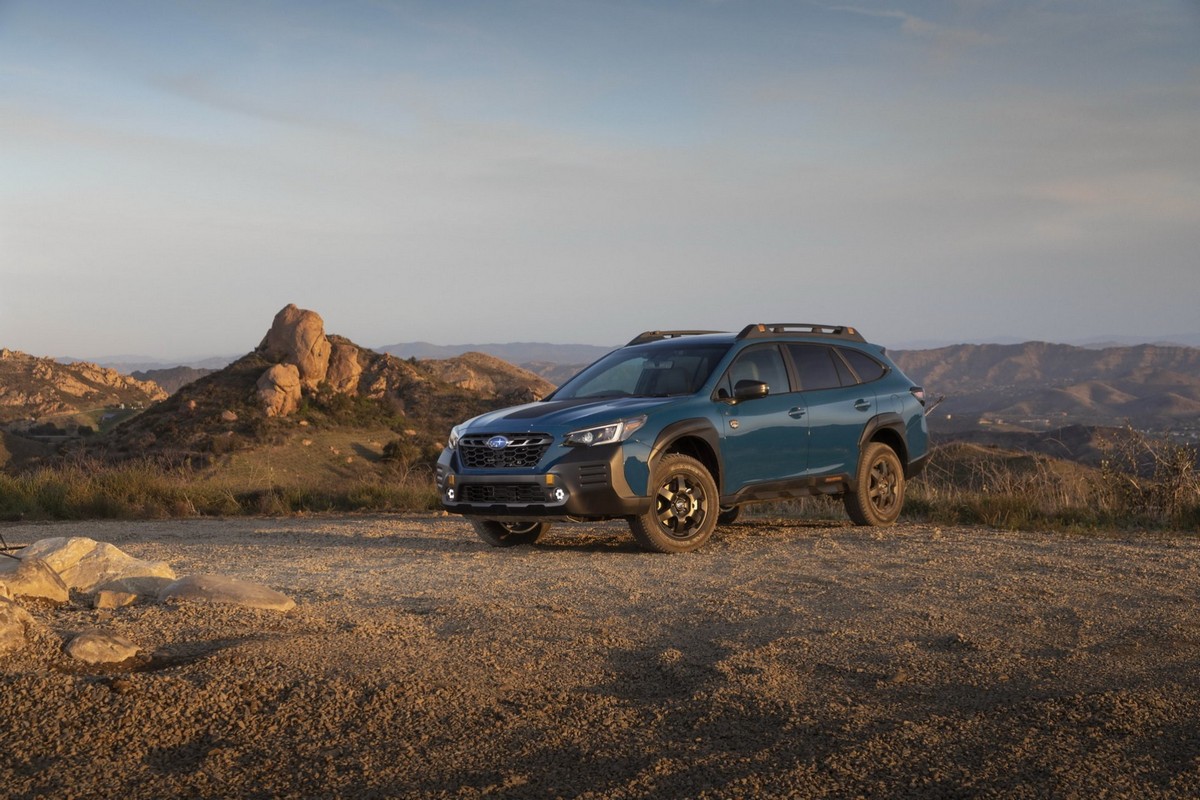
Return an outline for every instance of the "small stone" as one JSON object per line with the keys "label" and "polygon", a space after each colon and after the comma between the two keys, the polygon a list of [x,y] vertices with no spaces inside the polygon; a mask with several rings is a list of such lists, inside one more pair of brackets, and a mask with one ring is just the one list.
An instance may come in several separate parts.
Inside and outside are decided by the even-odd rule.
{"label": "small stone", "polygon": [[97,609],[115,609],[131,605],[138,599],[137,593],[108,590],[100,590],[96,594],[93,600],[93,607]]}
{"label": "small stone", "polygon": [[238,416],[233,410],[223,410],[220,416],[221,422],[232,423],[238,421]]}
{"label": "small stone", "polygon": [[90,630],[76,636],[67,644],[65,650],[69,656],[87,663],[117,663],[125,661],[135,656],[139,648],[132,642],[126,638],[111,632],[100,630]]}

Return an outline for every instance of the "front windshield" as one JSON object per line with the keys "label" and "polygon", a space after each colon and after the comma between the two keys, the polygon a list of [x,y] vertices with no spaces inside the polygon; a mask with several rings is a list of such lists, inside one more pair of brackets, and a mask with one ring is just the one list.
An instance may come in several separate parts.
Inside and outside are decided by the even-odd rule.
{"label": "front windshield", "polygon": [[553,395],[553,399],[591,398],[629,396],[658,397],[693,394],[703,386],[731,345],[721,344],[663,346],[662,344],[622,348],[606,356],[567,382]]}

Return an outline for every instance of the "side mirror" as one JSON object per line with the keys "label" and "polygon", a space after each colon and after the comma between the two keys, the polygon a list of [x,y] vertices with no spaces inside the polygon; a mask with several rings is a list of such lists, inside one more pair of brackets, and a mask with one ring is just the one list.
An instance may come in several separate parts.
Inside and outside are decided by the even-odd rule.
{"label": "side mirror", "polygon": [[766,382],[744,379],[737,382],[734,388],[734,399],[739,401],[755,399],[767,396],[770,392],[769,386]]}

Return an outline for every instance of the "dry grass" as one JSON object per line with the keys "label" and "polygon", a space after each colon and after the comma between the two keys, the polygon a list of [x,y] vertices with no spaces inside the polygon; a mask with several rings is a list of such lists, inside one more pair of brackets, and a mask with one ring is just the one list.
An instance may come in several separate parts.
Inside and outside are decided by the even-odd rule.
{"label": "dry grass", "polygon": [[0,519],[33,519],[154,518],[321,512],[435,510],[438,502],[428,471],[391,470],[355,479],[324,483],[276,482],[256,485],[219,477],[199,478],[195,472],[183,467],[167,467],[149,460],[109,464],[92,461],[79,461],[54,467],[44,467],[17,475],[0,473]]}
{"label": "dry grass", "polygon": [[[225,456],[214,466],[196,470],[145,459],[112,464],[85,459],[17,474],[0,474],[0,519],[162,518],[195,516],[360,511],[425,511],[440,508],[426,454],[413,448],[412,461],[397,456],[395,434],[383,428],[373,432],[313,431],[289,442]],[[1200,482],[1194,449],[1128,432],[1108,443],[1108,456],[1099,470],[1041,455],[954,443],[937,449],[925,473],[910,483],[904,516],[939,524],[978,524],[1011,529],[1164,529],[1200,532]],[[817,497],[748,509],[747,514],[758,518],[843,519],[840,500]]]}
{"label": "dry grass", "polygon": [[1146,528],[1200,531],[1200,477],[1196,470],[1197,453],[1193,449],[1174,443],[1150,438],[1128,428],[1106,444],[1108,456],[1100,470],[1041,455],[1006,451],[964,444],[953,444],[937,449],[924,475],[910,483],[905,515],[945,524],[980,524],[1009,529],[1105,529]]}

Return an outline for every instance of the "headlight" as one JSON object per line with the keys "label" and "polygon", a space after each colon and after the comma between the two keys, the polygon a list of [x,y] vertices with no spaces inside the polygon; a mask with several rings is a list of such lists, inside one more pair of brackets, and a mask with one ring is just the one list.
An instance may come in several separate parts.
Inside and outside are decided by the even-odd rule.
{"label": "headlight", "polygon": [[589,446],[624,441],[634,432],[644,425],[646,421],[645,415],[631,419],[622,420],[606,425],[573,431],[565,435],[563,444],[567,446]]}
{"label": "headlight", "polygon": [[455,449],[457,444],[463,433],[464,423],[453,427],[450,433],[448,441],[448,448],[452,450]]}

